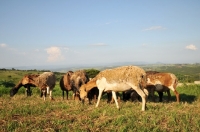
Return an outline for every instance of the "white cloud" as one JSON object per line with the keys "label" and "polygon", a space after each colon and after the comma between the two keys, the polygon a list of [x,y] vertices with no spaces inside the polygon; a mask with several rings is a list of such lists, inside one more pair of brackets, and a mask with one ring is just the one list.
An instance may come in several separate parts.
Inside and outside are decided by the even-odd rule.
{"label": "white cloud", "polygon": [[0,43],[0,47],[5,48],[3,47],[7,47],[7,45],[3,43],[1,45]]}
{"label": "white cloud", "polygon": [[143,30],[145,31],[158,30],[165,30],[167,28],[160,26],[154,26],[150,27]]}
{"label": "white cloud", "polygon": [[195,45],[191,44],[189,46],[188,44],[185,48],[185,49],[192,50],[197,50],[197,47]]}
{"label": "white cloud", "polygon": [[107,44],[103,43],[98,43],[94,44],[91,44],[91,46],[107,46]]}
{"label": "white cloud", "polygon": [[48,56],[48,60],[46,61],[50,62],[54,62],[59,61],[64,59],[64,58],[61,53],[61,51],[59,47],[52,46],[52,47],[46,49]]}
{"label": "white cloud", "polygon": [[17,53],[20,52],[16,49],[11,47],[10,48],[7,44],[4,43],[0,44],[0,47],[5,48],[5,50],[10,51]]}

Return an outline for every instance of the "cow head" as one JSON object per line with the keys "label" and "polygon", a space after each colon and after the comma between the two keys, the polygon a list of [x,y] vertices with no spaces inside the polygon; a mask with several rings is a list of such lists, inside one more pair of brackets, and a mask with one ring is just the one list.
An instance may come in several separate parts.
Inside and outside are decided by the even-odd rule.
{"label": "cow head", "polygon": [[86,97],[87,97],[86,84],[84,84],[80,87],[79,91],[80,93],[80,97],[83,102]]}
{"label": "cow head", "polygon": [[18,89],[14,87],[10,90],[10,97],[13,97],[18,91]]}

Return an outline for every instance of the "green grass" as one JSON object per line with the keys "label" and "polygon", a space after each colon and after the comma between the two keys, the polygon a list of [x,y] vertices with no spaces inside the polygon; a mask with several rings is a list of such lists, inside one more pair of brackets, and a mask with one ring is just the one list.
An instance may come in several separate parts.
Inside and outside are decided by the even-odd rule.
{"label": "green grass", "polygon": [[[19,70],[8,71],[0,70],[0,132],[5,132],[10,131],[14,132],[29,131],[37,131],[41,132],[48,131],[52,132],[78,131],[118,131],[122,132],[135,131],[153,132],[162,131],[166,132],[177,131],[185,132],[190,131],[200,131],[200,108],[200,85],[184,85],[176,89],[180,94],[181,103],[175,103],[176,99],[173,93],[171,93],[172,97],[170,102],[166,102],[167,98],[167,93],[164,94],[164,103],[154,102],[147,101],[147,110],[144,112],[141,111],[141,102],[125,102],[121,101],[119,104],[121,108],[120,111],[116,109],[116,104],[107,104],[106,95],[101,99],[99,107],[95,109],[95,101],[91,106],[87,103],[83,104],[80,102],[72,100],[63,100],[61,91],[58,82],[62,73],[56,73],[57,83],[53,91],[53,96],[56,101],[50,101],[48,97],[44,102],[42,97],[40,99],[40,92],[38,88],[32,88],[33,94],[31,97],[26,97],[25,92],[25,88],[22,87],[15,96],[11,98],[9,94],[10,89],[26,74],[38,74],[43,71],[36,71],[32,70],[28,71],[17,71]],[[187,66],[178,66],[176,70],[182,70],[181,74],[191,75],[189,72],[197,71],[193,68],[187,69]],[[163,67],[159,70],[167,69],[167,71],[175,69],[170,66],[168,67]],[[72,93],[70,92],[70,98]],[[156,96],[158,101],[158,95]]]}
{"label": "green grass", "polygon": [[87,103],[83,104],[80,102],[72,100],[62,100],[62,96],[60,88],[57,84],[53,92],[54,97],[55,101],[50,101],[48,97],[46,101],[39,97],[39,91],[37,88],[33,88],[33,95],[30,97],[26,97],[24,93],[25,89],[21,88],[19,92],[14,97],[10,98],[9,93],[10,88],[7,88],[0,86],[0,130],[2,132],[12,131],[16,132],[27,131],[48,131],[53,132],[57,131],[61,132],[68,131],[118,131],[122,132],[135,131],[142,131],[146,132],[153,131],[151,132],[164,131],[168,132],[175,131],[200,131],[200,114],[199,116],[200,110],[200,85],[191,85],[190,86],[184,85],[177,88],[177,89],[180,94],[181,102],[176,104],[176,98],[172,92],[172,97],[171,102],[167,103],[166,100],[166,94],[164,94],[164,103],[154,102],[147,101],[147,110],[144,112],[141,111],[141,102],[126,102],[120,101],[121,110],[117,110],[115,104],[107,104],[105,97],[102,99],[98,108],[95,108],[95,102],[91,106]]}

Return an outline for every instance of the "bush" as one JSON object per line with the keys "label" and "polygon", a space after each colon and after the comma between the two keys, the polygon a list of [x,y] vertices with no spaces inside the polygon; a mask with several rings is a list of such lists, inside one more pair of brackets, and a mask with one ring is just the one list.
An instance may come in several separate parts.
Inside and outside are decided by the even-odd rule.
{"label": "bush", "polygon": [[15,85],[15,83],[13,81],[9,80],[10,81],[2,80],[0,81],[0,85],[8,88],[9,87],[14,87]]}
{"label": "bush", "polygon": [[94,69],[87,69],[86,72],[89,78],[93,78],[101,71]]}

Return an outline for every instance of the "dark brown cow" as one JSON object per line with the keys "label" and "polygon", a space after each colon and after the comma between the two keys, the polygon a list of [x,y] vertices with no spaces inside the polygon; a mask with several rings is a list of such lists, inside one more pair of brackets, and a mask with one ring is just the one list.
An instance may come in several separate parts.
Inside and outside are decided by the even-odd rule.
{"label": "dark brown cow", "polygon": [[159,101],[162,102],[162,100],[163,92],[167,92],[168,96],[168,101],[169,101],[171,96],[170,91],[171,90],[175,93],[177,101],[178,102],[180,101],[179,94],[176,89],[177,83],[178,85],[178,80],[176,76],[174,74],[170,73],[161,73],[153,71],[146,72],[147,74],[147,87],[146,87],[149,92],[150,96],[151,94],[153,98],[153,101],[155,101],[154,94],[155,91],[157,91],[159,95]]}
{"label": "dark brown cow", "polygon": [[122,92],[123,97],[123,101],[126,101],[131,100],[132,102],[135,101],[139,101],[140,100],[140,96],[135,90],[132,89]]}
{"label": "dark brown cow", "polygon": [[93,104],[91,102],[93,99],[96,104],[98,96],[99,95],[99,91],[97,87],[95,87],[89,91],[87,97],[89,101],[89,104]]}
{"label": "dark brown cow", "polygon": [[68,71],[66,74],[61,77],[60,81],[59,85],[60,83],[60,87],[62,91],[63,98],[64,100],[64,92],[66,92],[66,95],[68,101],[68,93],[71,89],[72,91],[71,82],[70,84],[71,80],[70,82],[71,75],[74,73],[72,71]]}

